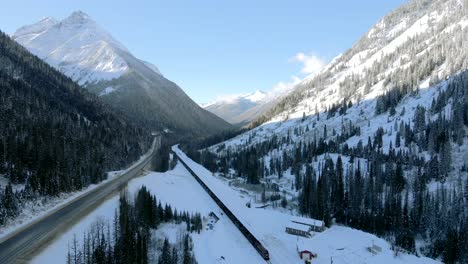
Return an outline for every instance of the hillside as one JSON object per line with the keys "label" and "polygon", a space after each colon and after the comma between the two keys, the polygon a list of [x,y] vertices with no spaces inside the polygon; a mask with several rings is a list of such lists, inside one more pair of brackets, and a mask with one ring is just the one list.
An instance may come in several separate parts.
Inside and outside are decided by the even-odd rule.
{"label": "hillside", "polygon": [[292,92],[264,116],[255,121],[255,126],[268,121],[280,121],[290,118],[301,118],[304,114],[309,115],[326,111],[334,106],[347,101],[357,102],[363,100],[369,100],[385,93],[390,90],[408,91],[415,88],[429,77],[431,85],[468,67],[468,52],[466,48],[468,19],[466,8],[461,1],[453,0],[414,0],[393,11],[383,18],[364,35],[349,50],[333,59],[319,74],[306,78],[294,88]]}
{"label": "hillside", "polygon": [[350,49],[330,62],[318,75],[308,77],[266,114],[254,122],[254,128],[234,138],[215,145],[199,153],[192,153],[192,157],[220,176],[229,178],[234,186],[254,197],[262,197],[258,204],[268,204],[325,221],[330,226],[337,223],[373,233],[388,240],[395,248],[440,259],[446,263],[465,262],[468,258],[464,249],[468,244],[463,234],[467,232],[466,217],[468,174],[468,143],[467,139],[468,113],[468,38],[468,19],[465,6],[459,1],[411,1],[383,18],[374,26]]}
{"label": "hillside", "polygon": [[218,132],[231,128],[228,123],[198,106],[174,83],[162,76],[157,67],[151,63],[135,58],[125,46],[116,40],[89,16],[81,11],[77,11],[61,21],[50,18],[46,18],[34,24],[22,27],[15,32],[13,39],[57,69],[90,91],[100,96],[105,102],[128,115],[141,125],[154,130],[167,128],[181,134],[194,134],[199,136]]}
{"label": "hillside", "polygon": [[[77,191],[91,184],[97,183],[107,177],[105,172],[123,168],[139,158],[148,148],[151,141],[150,131],[142,129],[119,113],[112,111],[95,96],[84,90],[74,82],[30,53],[6,35],[0,32],[0,117],[0,177],[7,180],[0,193],[0,227],[7,220],[15,217],[28,201],[37,201],[39,197],[56,196],[63,192]],[[21,186],[14,191],[10,183]]]}

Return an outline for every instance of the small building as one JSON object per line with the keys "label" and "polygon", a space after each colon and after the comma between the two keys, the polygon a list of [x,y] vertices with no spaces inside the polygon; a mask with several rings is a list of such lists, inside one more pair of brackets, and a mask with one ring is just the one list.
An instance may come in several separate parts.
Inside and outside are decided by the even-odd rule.
{"label": "small building", "polygon": [[292,222],[286,226],[286,230],[285,231],[290,234],[299,236],[308,237],[310,236],[310,231],[311,231],[309,226]]}
{"label": "small building", "polygon": [[312,259],[317,257],[317,255],[308,250],[301,250],[303,251],[299,251],[299,256],[301,260],[304,260],[310,263],[310,262]]}
{"label": "small building", "polygon": [[374,255],[378,254],[382,252],[382,248],[380,246],[373,244],[372,246],[368,247],[367,248],[368,251]]}
{"label": "small building", "polygon": [[208,216],[214,219],[214,222],[216,222],[220,219],[219,218],[214,212],[211,212],[207,215],[210,215]]}
{"label": "small building", "polygon": [[311,228],[310,231],[319,232],[323,232],[325,229],[325,223],[322,221],[304,217],[295,216],[290,220],[294,223],[305,225],[309,226]]}

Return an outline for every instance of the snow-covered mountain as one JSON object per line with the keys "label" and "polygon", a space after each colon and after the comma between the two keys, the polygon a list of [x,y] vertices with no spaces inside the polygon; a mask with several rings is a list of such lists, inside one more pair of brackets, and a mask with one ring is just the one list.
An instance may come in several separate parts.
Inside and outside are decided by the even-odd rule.
{"label": "snow-covered mountain", "polygon": [[468,53],[467,44],[468,16],[463,1],[455,0],[415,0],[406,4],[388,14],[375,25],[351,48],[331,61],[328,65],[317,74],[306,78],[294,88],[292,92],[261,118],[257,120],[256,125],[269,121],[278,121],[290,118],[300,118],[304,115],[310,115],[325,111],[331,107],[344,101],[357,102],[361,100],[370,100],[395,87],[415,87],[429,77],[432,84],[468,67]]}
{"label": "snow-covered mountain", "polygon": [[[273,140],[280,140],[288,139],[290,147],[300,142],[309,142],[321,139],[327,140],[338,137],[342,133],[348,133],[351,125],[359,127],[360,133],[343,142],[352,147],[373,137],[381,125],[390,136],[397,125],[391,123],[407,122],[412,128],[418,105],[427,109],[433,108],[439,97],[447,87],[447,80],[464,80],[468,66],[468,23],[467,7],[459,0],[414,0],[393,11],[382,19],[374,26],[351,48],[331,61],[320,73],[306,78],[294,88],[292,92],[276,103],[268,113],[254,121],[254,128],[230,140],[220,143],[214,149],[218,154],[235,152]],[[444,99],[454,105],[448,106],[444,113],[447,118],[452,118],[456,100],[465,100],[458,98],[448,99]],[[393,138],[388,138],[383,144],[384,152],[389,150]],[[459,166],[468,165],[467,159]],[[433,120],[438,117],[434,115],[427,120]],[[465,158],[468,154],[459,149]]]}
{"label": "snow-covered mountain", "polygon": [[119,77],[124,73],[129,70],[129,66],[119,54],[123,52],[130,53],[127,49],[99,26],[96,22],[83,12],[78,11],[73,13],[68,17],[60,21],[47,17],[35,24],[23,27],[19,29],[14,33],[13,38],[15,40],[30,50],[30,51],[82,85],[93,83],[103,80],[110,80]]}
{"label": "snow-covered mountain", "polygon": [[101,27],[88,15],[81,11],[77,11],[61,21],[49,17],[45,18],[34,24],[19,28],[13,35],[13,39],[25,47],[30,51],[90,91],[102,97],[104,101],[126,113],[142,124],[153,129],[162,129],[167,128],[178,131],[201,133],[211,133],[230,128],[230,125],[220,118],[198,106],[174,83],[162,76],[159,70],[154,64],[134,57],[128,49]]}
{"label": "snow-covered mountain", "polygon": [[256,115],[245,115],[252,109],[257,108],[262,105],[266,104],[271,101],[268,97],[268,94],[262,91],[256,91],[256,92],[247,94],[235,95],[221,97],[215,101],[208,104],[202,105],[202,107],[229,122],[233,124],[243,124],[258,116]]}
{"label": "snow-covered mountain", "polygon": [[[316,75],[304,79],[291,93],[280,100],[264,115],[254,121],[252,129],[228,140],[207,148],[200,157],[200,161],[209,168],[214,168],[220,176],[240,182],[232,185],[253,197],[261,197],[266,207],[271,200],[281,201],[282,207],[331,223],[336,222],[379,234],[407,250],[451,262],[467,262],[467,252],[451,255],[437,248],[450,248],[454,245],[466,248],[466,244],[450,241],[451,232],[466,233],[466,202],[468,175],[468,21],[466,1],[448,0],[413,0],[395,10],[383,18],[346,52],[338,56]],[[385,231],[375,227],[390,224]],[[418,227],[409,226],[409,222],[418,223]],[[251,184],[259,186],[252,189]]]}
{"label": "snow-covered mountain", "polygon": [[223,96],[211,103],[210,103],[201,106],[232,124],[243,126],[248,124],[253,120],[259,117],[268,111],[279,100],[290,92],[291,92],[293,87],[282,88],[284,89],[273,89],[272,91],[266,92],[258,90],[252,93],[237,95]]}
{"label": "snow-covered mountain", "polygon": [[258,103],[264,102],[268,94],[264,92],[259,90],[252,93],[236,95],[230,95],[221,97],[214,101],[214,102],[202,105],[202,106],[206,108],[216,104],[220,105],[221,104],[236,104],[237,102],[244,101],[249,102],[253,104]]}

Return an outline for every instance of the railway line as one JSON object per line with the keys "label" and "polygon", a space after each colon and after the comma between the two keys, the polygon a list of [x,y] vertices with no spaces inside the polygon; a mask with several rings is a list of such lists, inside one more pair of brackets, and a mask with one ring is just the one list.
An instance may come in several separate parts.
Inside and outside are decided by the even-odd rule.
{"label": "railway line", "polygon": [[208,194],[223,211],[246,238],[261,256],[267,263],[270,263],[270,258],[268,250],[262,244],[245,226],[219,198],[201,179],[185,162],[185,161],[178,156],[176,152],[172,151],[172,154],[176,157]]}

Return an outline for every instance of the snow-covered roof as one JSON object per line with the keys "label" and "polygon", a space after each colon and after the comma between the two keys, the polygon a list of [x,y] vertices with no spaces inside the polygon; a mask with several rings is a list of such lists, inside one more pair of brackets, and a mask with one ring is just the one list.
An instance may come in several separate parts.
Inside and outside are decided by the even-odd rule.
{"label": "snow-covered roof", "polygon": [[295,216],[291,218],[291,220],[292,222],[304,225],[315,226],[322,227],[324,226],[324,222],[322,221],[309,218],[297,216]]}
{"label": "snow-covered roof", "polygon": [[299,230],[305,232],[309,232],[310,230],[310,226],[302,224],[299,224],[297,223],[292,222],[290,223],[285,227],[294,229]]}

